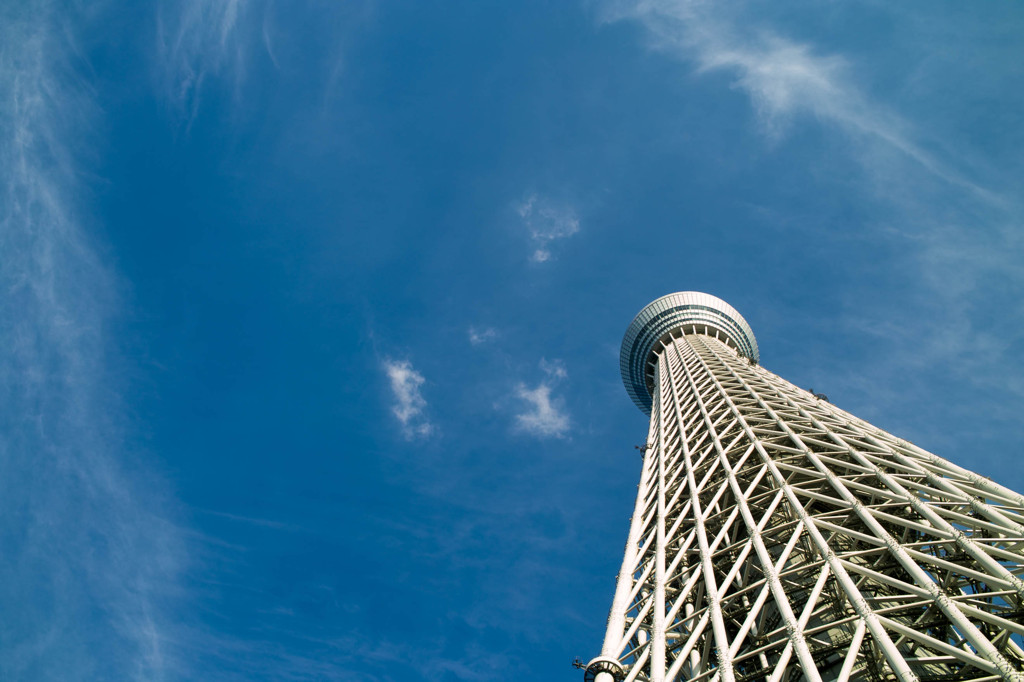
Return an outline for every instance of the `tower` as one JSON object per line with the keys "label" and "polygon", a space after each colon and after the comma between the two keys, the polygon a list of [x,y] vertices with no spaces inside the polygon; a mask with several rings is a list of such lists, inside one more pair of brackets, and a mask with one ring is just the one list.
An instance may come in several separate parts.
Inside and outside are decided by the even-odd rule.
{"label": "tower", "polygon": [[619,364],[628,395],[650,418],[639,487],[601,653],[585,669],[586,682],[705,680],[709,682],[900,681],[1024,680],[1024,497],[887,433],[830,404],[825,396],[803,390],[758,365],[759,355],[754,333],[740,314],[724,301],[704,293],[682,292],[655,299],[636,316],[623,338]]}

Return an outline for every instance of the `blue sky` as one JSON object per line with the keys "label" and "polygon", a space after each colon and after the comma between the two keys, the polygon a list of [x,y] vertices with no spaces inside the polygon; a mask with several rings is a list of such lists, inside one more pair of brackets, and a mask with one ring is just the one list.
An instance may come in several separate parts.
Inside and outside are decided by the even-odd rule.
{"label": "blue sky", "polygon": [[569,661],[598,653],[635,491],[646,419],[631,404],[618,378],[618,343],[633,314],[660,294],[693,289],[719,295],[746,316],[758,338],[763,365],[879,426],[1017,490],[1023,490],[1024,210],[1024,12],[1018,3],[879,3],[622,1],[397,3],[210,0],[144,3],[20,1],[0,7],[0,257],[3,408],[0,421],[0,680],[577,680]]}

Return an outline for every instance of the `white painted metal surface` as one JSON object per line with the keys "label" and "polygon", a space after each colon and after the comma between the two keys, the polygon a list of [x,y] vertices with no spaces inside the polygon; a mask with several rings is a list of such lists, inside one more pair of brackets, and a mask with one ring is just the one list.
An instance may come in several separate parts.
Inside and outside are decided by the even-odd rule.
{"label": "white painted metal surface", "polygon": [[[651,350],[652,371],[645,370],[651,420],[640,485],[601,655],[588,664],[584,679],[605,682],[704,680],[720,682],[883,681],[1024,680],[1024,497],[892,436],[756,365],[743,345],[720,327],[691,324],[673,308],[677,327],[660,333]],[[750,336],[746,348],[757,346],[746,322],[729,306],[730,319],[738,319]],[[643,408],[644,395],[634,380],[631,395]],[[654,313],[643,324],[657,325]]]}

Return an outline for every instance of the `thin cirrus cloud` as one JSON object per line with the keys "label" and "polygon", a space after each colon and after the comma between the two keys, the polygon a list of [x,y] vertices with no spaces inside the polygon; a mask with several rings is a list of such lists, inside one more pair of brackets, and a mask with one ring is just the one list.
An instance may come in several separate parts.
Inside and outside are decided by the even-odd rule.
{"label": "thin cirrus cloud", "polygon": [[306,92],[314,95],[322,108],[332,101],[344,71],[344,33],[360,23],[365,3],[330,3],[299,7],[265,0],[183,0],[163,5],[157,10],[156,48],[154,52],[158,84],[163,98],[184,121],[186,128],[192,125],[199,113],[204,92],[213,86],[231,94],[235,113],[243,112],[244,85],[249,81],[265,80],[265,74],[260,74],[260,56],[264,55],[275,71],[286,73],[294,63],[290,58],[302,53],[287,33],[279,30],[280,14],[308,11],[315,13],[317,24],[337,29],[340,22],[346,27],[342,31],[332,30],[332,46],[322,53],[311,53],[317,65],[311,72],[307,67],[303,75],[319,85]]}
{"label": "thin cirrus cloud", "polygon": [[415,369],[409,360],[401,360],[385,359],[383,363],[383,368],[389,382],[393,400],[391,411],[402,427],[402,433],[407,440],[428,438],[436,433],[436,429],[426,415],[427,403],[420,390],[425,381],[423,375]]}
{"label": "thin cirrus cloud", "polygon": [[[947,183],[969,190],[979,198],[995,202],[997,198],[925,149],[916,141],[913,126],[877,102],[873,101],[854,85],[851,65],[841,56],[820,54],[813,46],[795,42],[766,29],[741,31],[736,20],[730,20],[719,4],[684,0],[645,1],[613,2],[605,5],[607,21],[633,20],[643,25],[654,48],[695,64],[699,73],[725,71],[735,74],[734,86],[747,94],[767,134],[778,138],[793,118],[803,114],[840,129],[863,143],[897,153]],[[881,161],[870,149],[862,149],[861,161],[877,172]]]}
{"label": "thin cirrus cloud", "polygon": [[[249,4],[246,0],[187,0],[183,3],[173,3],[157,14],[157,58],[166,98],[185,116],[190,124],[197,117],[203,85],[209,78],[227,74],[237,79],[244,73],[246,46],[240,35],[240,24]],[[271,51],[265,25],[262,30],[265,45],[272,60],[276,61]]]}
{"label": "thin cirrus cloud", "polygon": [[[734,76],[733,87],[747,95],[767,137],[778,138],[799,118],[812,119],[827,130],[840,133],[850,142],[850,157],[863,167],[872,197],[883,201],[876,238],[898,245],[900,270],[917,273],[911,282],[921,299],[930,302],[915,317],[901,317],[900,333],[925,342],[908,344],[907,356],[875,363],[881,373],[897,371],[913,362],[948,364],[976,385],[1006,388],[1005,376],[989,358],[1002,357],[1004,362],[1013,362],[1008,350],[1024,339],[1017,329],[994,326],[989,308],[994,292],[1019,290],[1024,280],[1024,270],[1019,267],[1021,209],[1017,202],[972,180],[973,169],[984,168],[987,176],[1005,175],[984,167],[953,135],[931,132],[920,122],[899,114],[857,85],[871,76],[863,66],[842,55],[825,53],[811,43],[799,43],[741,16],[749,7],[687,0],[613,0],[604,4],[605,21],[633,21],[642,26],[653,49],[693,64],[697,73],[724,72]],[[861,312],[846,313],[845,325],[865,327]],[[850,299],[859,300],[864,292],[850,292]],[[943,138],[943,147],[924,143]],[[1020,394],[1024,389],[1010,384],[1009,391]],[[1004,296],[1007,305],[1016,305],[1012,296]],[[1001,286],[982,288],[995,280]],[[943,92],[943,107],[949,103]]]}
{"label": "thin cirrus cloud", "polygon": [[577,233],[580,229],[580,222],[574,210],[570,207],[559,205],[544,197],[530,193],[515,209],[519,215],[528,234],[533,251],[530,257],[531,261],[539,263],[546,262],[552,258],[551,246],[553,242],[567,238]]}
{"label": "thin cirrus cloud", "polygon": [[180,640],[169,605],[172,593],[179,593],[186,550],[180,533],[163,515],[158,501],[167,493],[137,465],[129,472],[120,447],[128,431],[117,389],[105,325],[119,313],[115,277],[99,259],[81,222],[80,178],[88,174],[76,157],[100,109],[75,69],[80,57],[76,37],[89,21],[89,11],[42,2],[12,3],[0,12],[0,119],[0,189],[5,199],[0,205],[0,286],[5,294],[0,319],[0,387],[4,403],[0,424],[0,600],[5,617],[0,632],[4,645],[0,678],[37,680],[160,679],[182,673],[173,643]]}
{"label": "thin cirrus cloud", "polygon": [[567,378],[568,374],[563,363],[559,360],[548,361],[542,359],[540,366],[547,378],[531,389],[521,382],[515,386],[515,394],[525,409],[515,415],[515,430],[542,438],[554,437],[561,438],[567,436],[570,426],[569,414],[565,411],[563,398],[553,396],[553,390],[556,384]]}

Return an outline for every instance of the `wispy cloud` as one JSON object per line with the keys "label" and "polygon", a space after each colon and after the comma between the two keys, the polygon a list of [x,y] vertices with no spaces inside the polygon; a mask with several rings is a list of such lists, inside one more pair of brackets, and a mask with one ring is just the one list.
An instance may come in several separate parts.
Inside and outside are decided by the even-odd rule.
{"label": "wispy cloud", "polygon": [[6,679],[81,680],[101,678],[158,680],[180,673],[169,603],[185,556],[181,535],[160,513],[161,486],[127,471],[121,450],[126,427],[109,363],[116,361],[105,327],[118,310],[114,277],[98,259],[80,219],[83,169],[77,161],[83,141],[91,137],[88,123],[98,112],[92,93],[74,69],[77,33],[88,18],[81,7],[39,1],[6,4],[0,12],[0,99],[0,288],[5,302],[0,309],[0,403],[0,548],[5,558],[0,567],[0,600],[5,616],[0,632],[4,645],[0,676]]}
{"label": "wispy cloud", "polygon": [[552,258],[550,247],[553,241],[567,238],[578,232],[580,228],[579,220],[574,210],[570,207],[556,205],[549,200],[536,194],[529,194],[516,208],[528,233],[533,249],[530,259],[534,262],[546,262]]}
{"label": "wispy cloud", "polygon": [[[1013,173],[990,168],[974,154],[957,130],[931,130],[926,122],[904,114],[872,94],[869,85],[877,75],[855,58],[782,35],[778,29],[753,19],[754,4],[727,4],[688,0],[629,0],[603,3],[605,21],[632,21],[641,25],[652,48],[691,65],[697,74],[729,74],[734,88],[747,95],[764,135],[775,142],[782,139],[793,125],[807,123],[843,140],[849,157],[866,171],[847,185],[847,196],[863,196],[865,231],[893,253],[891,271],[901,273],[898,297],[867,280],[855,283],[844,297],[849,303],[832,323],[882,338],[903,340],[902,349],[874,359],[871,369],[879,385],[915,366],[919,372],[939,365],[976,390],[992,395],[987,413],[1012,412],[1024,390],[1020,380],[1002,369],[1012,364],[1024,340],[1020,327],[1008,321],[1021,319],[1020,291],[1024,291],[1024,268],[1020,267],[1022,211],[1019,202],[975,179],[1001,177],[1007,186],[1014,182]],[[949,101],[944,80],[943,90],[932,94],[955,114],[956,103]],[[974,126],[975,112],[963,111],[964,129]],[[864,382],[863,368],[848,379],[851,385]],[[834,239],[828,231],[815,228],[816,240]],[[916,78],[925,66],[911,64]],[[869,399],[885,414],[876,394]],[[866,315],[864,300],[876,301]],[[899,319],[899,324],[887,325],[885,319]]]}
{"label": "wispy cloud", "polygon": [[515,415],[516,430],[539,437],[565,437],[570,427],[570,420],[564,406],[564,400],[552,395],[554,386],[568,376],[563,362],[559,360],[547,361],[542,359],[540,366],[547,378],[534,388],[529,388],[523,383],[516,384],[515,391],[516,396],[524,404],[525,410]]}
{"label": "wispy cloud", "polygon": [[422,396],[421,387],[425,382],[424,377],[414,368],[409,360],[396,360],[386,359],[383,363],[383,368],[388,378],[394,401],[392,412],[401,424],[403,433],[407,440],[429,437],[436,432],[435,426],[430,422],[426,415],[427,402]]}
{"label": "wispy cloud", "polygon": [[[868,96],[857,86],[850,63],[840,55],[824,53],[812,45],[791,40],[764,26],[752,26],[730,14],[735,9],[699,0],[636,0],[606,4],[606,20],[635,20],[646,28],[653,47],[694,64],[699,73],[722,71],[735,75],[734,86],[748,95],[767,135],[779,137],[796,117],[803,117],[836,127],[861,142],[880,146],[913,161],[934,176],[994,202],[996,197],[938,158],[919,143],[914,130],[904,119]],[[878,158],[868,149],[861,149],[862,160],[877,171]]]}
{"label": "wispy cloud", "polygon": [[[204,85],[208,79],[228,74],[233,80],[236,88],[244,75],[247,43],[239,34],[239,27],[249,5],[248,0],[187,0],[181,3],[170,3],[157,15],[158,43],[158,63],[167,99],[191,122],[197,114]],[[270,30],[264,17],[261,27],[262,40],[270,58],[276,63],[269,38]]]}
{"label": "wispy cloud", "polygon": [[468,334],[469,342],[475,346],[481,345],[494,340],[498,335],[495,329],[488,327],[481,328],[473,326],[468,329]]}
{"label": "wispy cloud", "polygon": [[[306,102],[322,115],[330,115],[345,74],[345,48],[350,32],[357,32],[376,4],[370,0],[340,3],[316,3],[299,6],[292,3],[276,3],[272,0],[182,0],[178,2],[161,3],[156,16],[157,29],[155,55],[157,80],[163,97],[188,128],[195,121],[204,98],[211,92],[222,91],[232,98],[234,115],[253,110],[252,102],[242,100],[272,81],[262,69],[269,66],[275,73],[286,75],[291,85],[301,83],[304,87],[292,93],[313,94],[318,103]],[[306,11],[314,15],[306,19],[326,32],[318,37],[317,31],[292,32],[284,28]],[[261,87],[247,92],[246,85],[262,82]],[[302,110],[296,99],[291,105]]]}

